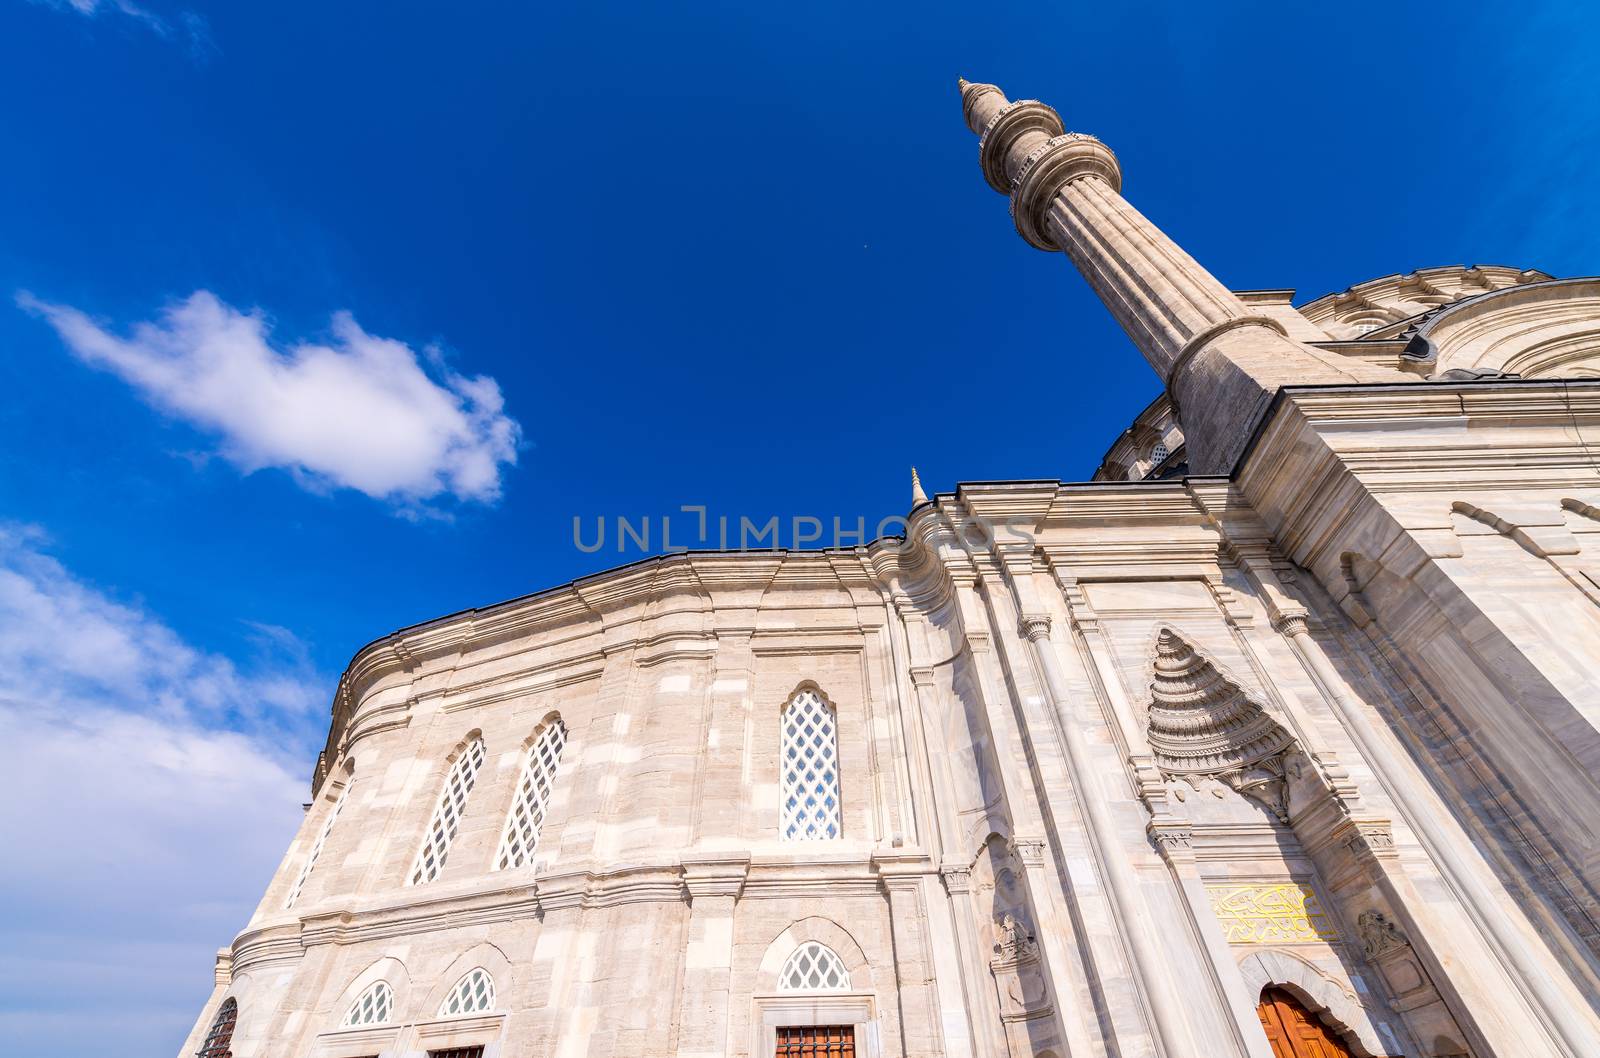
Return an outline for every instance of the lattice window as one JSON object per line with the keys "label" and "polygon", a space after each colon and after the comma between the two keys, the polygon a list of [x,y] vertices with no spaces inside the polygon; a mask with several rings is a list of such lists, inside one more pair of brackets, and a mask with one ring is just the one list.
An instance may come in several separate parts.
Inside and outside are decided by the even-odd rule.
{"label": "lattice window", "polygon": [[493,1011],[495,1003],[495,990],[492,978],[485,969],[479,967],[471,970],[460,978],[441,1005],[438,1016],[446,1017]]}
{"label": "lattice window", "polygon": [[434,813],[408,883],[414,885],[433,881],[439,876],[451,845],[459,828],[461,817],[478,772],[487,755],[482,739],[474,737],[449,771],[439,804]]}
{"label": "lattice window", "polygon": [[206,1038],[197,1053],[197,1058],[231,1058],[231,1040],[237,1020],[237,1001],[230,997],[220,1007]]}
{"label": "lattice window", "polygon": [[529,751],[515,798],[507,818],[496,859],[496,870],[521,867],[531,863],[538,841],[539,832],[549,807],[557,769],[566,739],[566,730],[560,719],[555,719],[541,731]]}
{"label": "lattice window", "polygon": [[1152,448],[1150,453],[1149,460],[1152,467],[1158,466],[1167,459],[1170,454],[1170,450],[1164,442],[1158,441]]}
{"label": "lattice window", "polygon": [[784,841],[832,840],[841,837],[840,808],[836,717],[831,707],[812,689],[795,694],[783,711],[781,758],[782,790],[781,834]]}
{"label": "lattice window", "polygon": [[848,972],[839,956],[828,947],[815,940],[801,945],[788,959],[779,975],[779,990],[786,992],[806,992],[848,990],[851,986]]}
{"label": "lattice window", "polygon": [[378,981],[364,991],[350,1007],[344,1019],[342,1027],[356,1027],[387,1024],[391,1020],[393,1008],[393,990],[387,982]]}
{"label": "lattice window", "polygon": [[856,1054],[853,1025],[835,1026],[778,1026],[775,1032],[775,1058],[855,1058]]}
{"label": "lattice window", "polygon": [[314,867],[335,822],[353,786],[353,780],[348,782],[338,796],[322,825],[302,867],[288,895],[284,905],[285,909],[292,908],[299,896]]}

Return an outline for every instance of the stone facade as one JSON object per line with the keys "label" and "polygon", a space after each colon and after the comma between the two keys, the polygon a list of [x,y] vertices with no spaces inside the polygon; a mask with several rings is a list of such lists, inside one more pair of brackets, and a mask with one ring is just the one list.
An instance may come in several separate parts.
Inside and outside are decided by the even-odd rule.
{"label": "stone facade", "polygon": [[1010,196],[1018,231],[1036,247],[1066,251],[1152,363],[1168,389],[1112,449],[1096,482],[973,483],[927,500],[917,487],[905,537],[832,551],[674,554],[398,632],[359,651],[341,681],[307,819],[251,921],[217,961],[215,990],[183,1052],[194,1055],[219,1016],[237,1018],[228,1047],[236,1058],[406,1056],[483,1045],[485,1056],[769,1056],[786,1026],[852,1026],[858,1055],[927,1058],[1270,1058],[1255,1006],[1264,988],[1289,991],[1358,1055],[1584,1058],[1600,1048],[1600,283],[1495,267],[1430,269],[1362,284],[1295,309],[1288,291],[1229,292],[1120,197],[1117,159],[1097,139],[1065,132],[1052,109],[963,81],[963,105],[990,185]]}

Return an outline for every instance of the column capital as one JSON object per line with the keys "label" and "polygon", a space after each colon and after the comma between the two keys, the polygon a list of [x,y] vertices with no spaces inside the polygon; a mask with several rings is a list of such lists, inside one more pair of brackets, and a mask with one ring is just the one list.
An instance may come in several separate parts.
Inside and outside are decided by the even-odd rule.
{"label": "column capital", "polygon": [[945,864],[940,869],[940,874],[947,892],[953,895],[970,893],[972,866],[963,864]]}
{"label": "column capital", "polygon": [[1020,615],[1019,620],[1019,632],[1032,643],[1049,639],[1052,624],[1052,618],[1050,614],[1043,612],[1027,612]]}
{"label": "column capital", "polygon": [[1281,635],[1291,638],[1309,634],[1309,613],[1303,609],[1284,609],[1275,615],[1273,619],[1273,626]]}
{"label": "column capital", "polygon": [[1040,866],[1044,863],[1045,847],[1045,841],[1041,838],[1026,836],[1013,837],[1009,843],[1010,849],[1022,863],[1026,867]]}
{"label": "column capital", "polygon": [[1187,822],[1152,820],[1147,827],[1147,832],[1152,843],[1167,863],[1174,864],[1194,862],[1192,826]]}

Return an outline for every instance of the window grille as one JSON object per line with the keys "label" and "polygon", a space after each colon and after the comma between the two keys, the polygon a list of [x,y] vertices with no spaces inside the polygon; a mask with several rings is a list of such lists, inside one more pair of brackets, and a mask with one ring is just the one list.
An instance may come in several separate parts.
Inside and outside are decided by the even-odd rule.
{"label": "window grille", "polygon": [[548,810],[558,765],[566,740],[566,730],[560,719],[555,719],[541,731],[529,751],[515,798],[507,818],[496,859],[496,870],[521,867],[531,863],[538,841],[539,832]]}
{"label": "window grille", "polygon": [[391,1018],[393,1007],[393,994],[391,986],[386,982],[380,980],[365,990],[349,1009],[341,1027],[356,1027],[386,1024]]}
{"label": "window grille", "polygon": [[231,1058],[231,1040],[237,1019],[237,1001],[230,997],[220,1007],[206,1038],[197,1053],[197,1058]]}
{"label": "window grille", "polygon": [[1170,451],[1167,445],[1163,442],[1158,442],[1152,447],[1149,458],[1152,467],[1158,466],[1168,458]]}
{"label": "window grille", "polygon": [[833,840],[841,836],[836,717],[832,709],[816,691],[806,690],[795,695],[784,708],[781,746],[782,790],[781,836],[784,841]]}
{"label": "window grille", "polygon": [[775,1029],[775,1058],[855,1058],[854,1025],[837,1026],[780,1026]]}
{"label": "window grille", "polygon": [[848,990],[851,986],[848,972],[839,956],[829,948],[819,942],[811,941],[800,946],[787,960],[779,976],[779,990],[786,992],[806,992]]}
{"label": "window grille", "polygon": [[437,1050],[431,1050],[427,1052],[428,1058],[483,1058],[485,1047],[481,1045],[477,1046],[452,1048]]}
{"label": "window grille", "polygon": [[461,817],[478,772],[487,755],[482,739],[474,737],[450,770],[438,805],[429,824],[427,833],[410,876],[409,885],[429,883],[438,877],[444,865],[447,854],[459,828]]}
{"label": "window grille", "polygon": [[314,867],[335,822],[353,786],[353,779],[345,785],[334,803],[322,825],[302,867],[288,895],[284,905],[285,909],[292,908],[299,896]]}
{"label": "window grille", "polygon": [[492,978],[485,969],[478,967],[465,974],[450,991],[440,1008],[438,1017],[446,1017],[485,1012],[493,1010],[495,1002],[495,990]]}

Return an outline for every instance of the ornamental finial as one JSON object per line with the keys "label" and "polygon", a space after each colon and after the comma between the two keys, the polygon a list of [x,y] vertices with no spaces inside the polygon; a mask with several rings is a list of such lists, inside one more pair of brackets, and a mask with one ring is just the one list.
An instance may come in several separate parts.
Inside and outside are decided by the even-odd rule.
{"label": "ornamental finial", "polygon": [[913,507],[918,506],[929,501],[920,480],[917,470],[914,465],[911,469],[912,487],[912,495]]}

